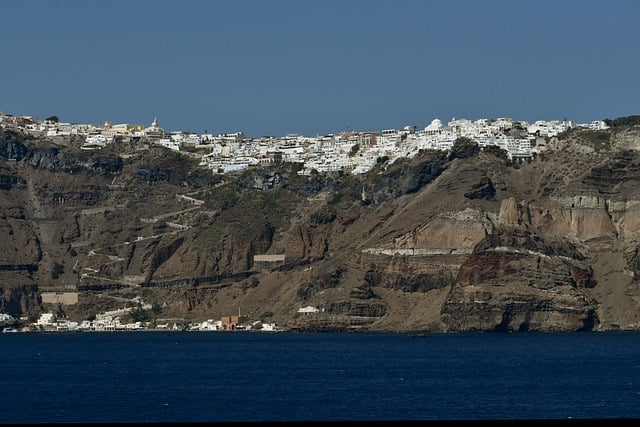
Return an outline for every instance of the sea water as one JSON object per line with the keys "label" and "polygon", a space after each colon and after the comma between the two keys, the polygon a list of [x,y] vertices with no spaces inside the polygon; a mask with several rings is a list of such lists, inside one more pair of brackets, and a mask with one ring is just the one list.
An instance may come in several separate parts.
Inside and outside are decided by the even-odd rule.
{"label": "sea water", "polygon": [[640,419],[640,333],[436,333],[413,337],[402,334],[366,333],[268,333],[246,332],[85,332],[0,334],[1,391],[0,406],[1,423],[57,423],[341,421],[604,419]]}

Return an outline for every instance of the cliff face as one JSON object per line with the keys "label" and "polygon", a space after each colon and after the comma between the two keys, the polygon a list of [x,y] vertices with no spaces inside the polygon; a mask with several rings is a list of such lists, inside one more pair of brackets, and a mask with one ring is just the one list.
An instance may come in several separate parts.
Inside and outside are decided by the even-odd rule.
{"label": "cliff face", "polygon": [[[452,288],[442,309],[443,319],[450,329],[457,330],[563,331],[590,330],[598,324],[597,305],[585,291],[597,285],[591,267],[586,263],[583,255],[568,241],[547,242],[525,227],[499,226],[488,236],[477,244],[472,255],[461,265],[455,284]],[[512,198],[502,205],[512,205]]]}
{"label": "cliff face", "polygon": [[[34,139],[9,131],[0,133],[0,236],[6,242],[0,249],[0,287],[4,310],[15,316],[32,315],[56,308],[41,302],[41,292],[79,292],[79,303],[63,308],[69,317],[80,321],[100,311],[137,305],[138,297],[161,308],[158,318],[199,321],[236,313],[239,308],[252,320],[270,321],[293,329],[326,330],[572,331],[577,330],[638,329],[640,322],[640,186],[640,131],[632,127],[596,133],[576,130],[549,142],[539,156],[530,162],[509,164],[499,150],[481,150],[472,141],[462,140],[450,153],[428,152],[392,164],[381,162],[370,173],[357,177],[342,173],[299,176],[294,165],[287,164],[248,170],[222,176],[200,169],[195,158],[152,145],[117,142],[100,151],[80,151],[78,141]],[[298,314],[299,307],[318,306],[319,313]],[[256,255],[275,255],[257,262]]]}

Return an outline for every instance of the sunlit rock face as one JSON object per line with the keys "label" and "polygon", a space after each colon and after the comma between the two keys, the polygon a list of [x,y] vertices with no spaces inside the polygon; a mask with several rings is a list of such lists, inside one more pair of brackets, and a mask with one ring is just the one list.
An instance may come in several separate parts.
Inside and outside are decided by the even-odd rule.
{"label": "sunlit rock face", "polygon": [[597,327],[596,305],[583,290],[597,286],[591,268],[584,261],[584,256],[569,242],[546,242],[538,236],[523,228],[505,227],[498,228],[478,244],[473,253],[460,267],[457,278],[442,308],[443,320],[449,330],[550,331],[590,330]]}

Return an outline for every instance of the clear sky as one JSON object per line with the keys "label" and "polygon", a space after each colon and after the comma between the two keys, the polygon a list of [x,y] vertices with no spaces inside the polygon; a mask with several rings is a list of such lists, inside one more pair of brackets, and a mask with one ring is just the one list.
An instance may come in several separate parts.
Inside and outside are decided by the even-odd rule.
{"label": "clear sky", "polygon": [[436,117],[446,123],[454,117],[471,119],[506,117],[525,121],[566,119],[582,123],[640,113],[640,0],[385,0],[31,0],[0,3],[0,111],[11,115],[32,115],[40,119],[56,114],[62,122],[101,124],[105,122],[150,125],[155,116],[163,129],[218,133],[241,131],[252,137],[293,133],[312,136],[345,131],[376,131],[413,125],[423,129]]}

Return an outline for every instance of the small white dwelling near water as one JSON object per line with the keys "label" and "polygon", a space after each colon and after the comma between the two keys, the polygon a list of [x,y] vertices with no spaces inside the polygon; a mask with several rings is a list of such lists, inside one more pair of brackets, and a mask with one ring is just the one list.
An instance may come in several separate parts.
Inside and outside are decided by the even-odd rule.
{"label": "small white dwelling near water", "polygon": [[11,322],[15,320],[16,319],[12,316],[8,314],[4,313],[0,313],[0,322]]}
{"label": "small white dwelling near water", "polygon": [[262,325],[260,331],[275,332],[279,330],[279,329],[275,323],[262,323]]}

